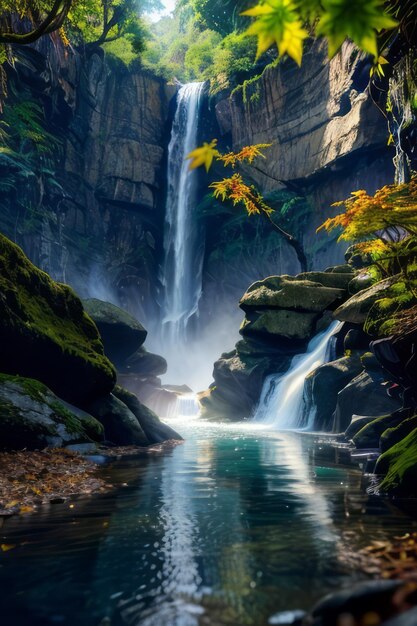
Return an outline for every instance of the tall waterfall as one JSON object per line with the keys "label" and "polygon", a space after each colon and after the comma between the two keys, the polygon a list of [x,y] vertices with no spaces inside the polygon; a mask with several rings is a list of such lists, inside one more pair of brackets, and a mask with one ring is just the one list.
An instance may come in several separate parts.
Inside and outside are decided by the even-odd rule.
{"label": "tall waterfall", "polygon": [[270,425],[277,430],[293,430],[301,428],[311,430],[314,426],[314,411],[305,416],[303,410],[304,406],[303,397],[305,377],[328,360],[328,354],[334,334],[340,323],[334,322],[326,331],[315,336],[308,345],[306,353],[294,357],[287,373],[274,374],[267,377],[264,383],[259,403],[254,416],[254,420]]}
{"label": "tall waterfall", "polygon": [[179,90],[177,108],[173,124],[168,151],[168,188],[165,223],[164,246],[165,255],[162,276],[162,281],[164,288],[164,298],[162,306],[163,338],[172,346],[178,345],[186,339],[189,320],[197,313],[202,286],[202,271],[204,243],[194,212],[197,200],[198,182],[198,171],[189,171],[189,162],[185,159],[189,153],[198,146],[198,120],[203,91],[204,83],[191,83],[182,86]]}

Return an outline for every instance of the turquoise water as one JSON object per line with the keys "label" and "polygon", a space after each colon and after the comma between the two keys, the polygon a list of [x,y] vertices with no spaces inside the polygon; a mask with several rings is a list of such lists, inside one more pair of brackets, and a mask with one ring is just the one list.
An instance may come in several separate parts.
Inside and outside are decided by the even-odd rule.
{"label": "turquoise water", "polygon": [[40,513],[8,520],[0,530],[1,543],[16,544],[16,548],[0,555],[0,621],[3,626],[48,626],[56,623],[66,626],[179,626],[266,625],[277,611],[308,608],[322,595],[362,578],[356,567],[355,552],[368,543],[370,538],[383,539],[410,529],[411,521],[385,500],[370,499],[360,490],[360,472],[338,468],[315,467],[308,452],[314,438],[293,433],[271,433],[253,425],[223,426],[196,421],[173,424],[186,438],[186,442],[163,455],[118,462],[114,468],[103,470],[118,488],[107,494],[63,504],[44,507]]}

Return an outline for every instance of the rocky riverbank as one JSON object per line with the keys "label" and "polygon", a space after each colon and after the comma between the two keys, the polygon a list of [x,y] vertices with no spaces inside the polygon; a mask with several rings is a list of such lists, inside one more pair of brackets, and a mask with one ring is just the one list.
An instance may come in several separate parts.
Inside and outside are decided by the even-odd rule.
{"label": "rocky riverbank", "polygon": [[316,415],[313,429],[337,434],[337,446],[341,444],[354,455],[359,454],[362,459],[377,460],[375,472],[380,478],[376,492],[416,497],[415,478],[417,471],[416,379],[413,366],[415,350],[415,330],[403,335],[378,334],[381,328],[394,328],[393,321],[399,313],[403,315],[413,306],[414,297],[400,275],[380,280],[373,278],[373,263],[353,246],[346,254],[347,265],[328,268],[325,272],[310,272],[293,276],[272,276],[252,284],[239,302],[246,315],[240,329],[241,338],[233,352],[225,354],[214,364],[214,381],[209,390],[200,396],[203,415],[208,418],[238,420],[251,417],[259,400],[263,383],[269,374],[288,371],[293,354],[305,352],[308,341],[333,320],[339,320],[340,325],[334,336],[334,356],[331,360],[318,367],[307,376],[304,386],[304,404]]}
{"label": "rocky riverbank", "polygon": [[[165,424],[133,394],[116,384],[116,369],[108,357],[116,359],[128,358],[141,348],[146,336],[146,331],[139,322],[116,307],[105,303],[86,303],[97,320],[97,326],[87,313],[81,301],[69,287],[55,282],[31,263],[17,245],[0,234],[0,343],[2,347],[0,355],[0,439],[2,450],[39,449],[97,442],[121,446],[129,445],[144,446],[181,437]],[[98,328],[104,333],[101,338]]]}

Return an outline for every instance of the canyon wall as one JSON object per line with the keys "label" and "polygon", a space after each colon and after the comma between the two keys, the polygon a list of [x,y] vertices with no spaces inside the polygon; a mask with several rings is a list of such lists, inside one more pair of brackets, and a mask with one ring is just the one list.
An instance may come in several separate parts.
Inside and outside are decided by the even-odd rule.
{"label": "canyon wall", "polygon": [[[4,194],[0,209],[0,229],[19,244],[36,264],[50,273],[55,279],[70,283],[82,296],[109,299],[127,308],[146,322],[157,317],[160,298],[159,269],[162,258],[167,149],[177,88],[141,69],[139,63],[128,68],[114,58],[106,57],[100,49],[87,57],[46,38],[33,47],[22,47],[10,77],[10,103],[24,94],[42,105],[48,116],[48,129],[60,143],[45,165],[49,173],[38,173],[27,178],[16,191]],[[363,187],[371,191],[393,179],[392,148],[387,147],[386,121],[365,90],[369,76],[369,65],[349,44],[329,63],[324,46],[315,42],[305,56],[300,70],[290,59],[269,68],[230,93],[226,91],[210,99],[203,108],[201,124],[207,140],[217,136],[223,149],[236,149],[251,143],[272,143],[267,160],[259,159],[247,175],[260,187],[270,205],[277,208],[276,219],[302,240],[313,268],[321,269],[341,261],[344,249],[325,234],[315,235],[316,228],[331,212],[330,203],[348,196],[351,191]],[[300,269],[292,249],[261,219],[207,202],[198,208],[196,218],[205,221],[207,237],[203,279],[202,324],[216,318],[220,305],[237,313],[237,301],[250,283],[269,274],[294,273]],[[205,195],[207,179],[202,178],[201,196]],[[222,166],[211,176],[224,175]]]}

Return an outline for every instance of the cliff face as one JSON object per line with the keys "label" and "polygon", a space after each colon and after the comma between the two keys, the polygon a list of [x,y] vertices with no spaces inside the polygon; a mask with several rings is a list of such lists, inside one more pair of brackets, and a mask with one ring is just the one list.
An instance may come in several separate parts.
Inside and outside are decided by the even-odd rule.
{"label": "cliff face", "polygon": [[[62,142],[47,163],[52,175],[29,178],[15,193],[6,194],[0,206],[0,229],[21,245],[32,260],[59,281],[69,282],[82,296],[109,299],[136,314],[142,320],[158,316],[158,269],[162,256],[167,147],[177,88],[139,68],[128,68],[98,51],[87,58],[43,39],[37,46],[23,49],[10,79],[17,94],[29,91],[31,99],[42,104],[48,116],[49,131]],[[225,148],[235,149],[249,143],[273,143],[266,160],[259,159],[249,174],[277,210],[277,220],[302,240],[314,268],[321,269],[342,260],[343,249],[325,234],[316,235],[315,230],[331,212],[330,203],[348,196],[352,190],[365,187],[370,192],[393,179],[392,148],[387,148],[386,120],[364,91],[369,78],[369,66],[349,45],[329,63],[324,46],[315,43],[306,55],[301,70],[290,61],[281,62],[233,92],[216,97],[203,112],[204,140],[217,135]],[[202,311],[215,318],[219,307],[236,309],[236,302],[250,283],[269,274],[298,272],[299,266],[292,249],[256,217],[250,219],[229,209],[208,207],[203,217],[208,226],[204,267]],[[283,196],[287,208],[280,216]],[[223,176],[223,168],[213,175]]]}
{"label": "cliff face", "polygon": [[[392,160],[396,151],[387,145],[388,132],[386,119],[365,90],[369,80],[370,65],[351,45],[345,44],[341,52],[329,63],[324,43],[313,43],[303,59],[302,67],[298,68],[292,61],[285,61],[266,69],[263,74],[248,81],[230,93],[218,95],[213,103],[221,141],[226,148],[236,150],[253,143],[272,143],[265,159],[258,159],[248,174],[265,195],[271,206],[278,209],[275,215],[278,222],[301,239],[311,260],[311,268],[320,269],[342,261],[344,249],[324,233],[316,234],[316,228],[335,211],[330,205],[349,196],[352,191],[363,188],[371,192],[394,179]],[[234,245],[225,259],[226,242],[217,245],[215,240],[207,251],[207,264],[210,276],[222,276],[227,262],[231,274],[242,276],[242,268],[256,268],[256,273],[246,272],[247,283],[239,293],[233,292],[237,300],[249,282],[273,273],[293,273],[300,270],[294,252],[254,216],[244,227],[251,235],[240,237],[235,217],[228,234],[229,241],[233,239]],[[283,190],[304,201],[304,206],[295,205],[282,215],[279,210],[282,202],[276,202]],[[228,231],[227,217],[222,226]]]}
{"label": "cliff face", "polygon": [[[1,229],[21,244],[34,262],[50,273],[55,279],[69,283],[83,296],[91,295],[115,300],[142,314],[145,299],[151,307],[155,300],[156,273],[162,244],[166,148],[169,139],[170,107],[177,89],[138,68],[130,69],[98,52],[87,58],[42,41],[38,48],[26,48],[16,66],[17,72],[11,78],[17,90],[29,91],[34,101],[41,101],[48,114],[49,131],[62,142],[50,159],[52,178],[32,180],[2,207]],[[28,206],[35,207],[35,218],[28,227]]]}
{"label": "cliff face", "polygon": [[306,55],[301,68],[297,68],[294,63],[286,62],[267,69],[258,79],[254,79],[235,91],[226,101],[221,101],[215,108],[222,133],[230,133],[234,147],[255,143],[272,143],[267,160],[260,163],[254,176],[257,182],[266,192],[276,188],[279,181],[302,181],[320,173],[345,157],[363,153],[380,152],[386,144],[387,129],[381,113],[364,91],[369,79],[369,63],[350,45],[346,44],[338,55],[329,63],[325,45],[316,43]]}

